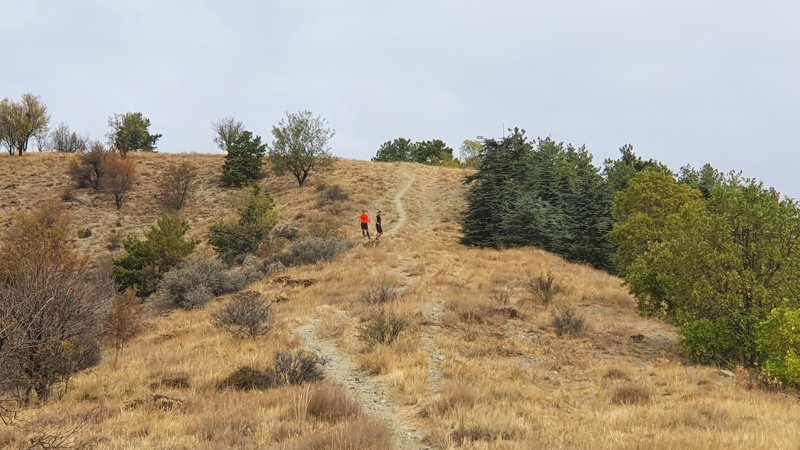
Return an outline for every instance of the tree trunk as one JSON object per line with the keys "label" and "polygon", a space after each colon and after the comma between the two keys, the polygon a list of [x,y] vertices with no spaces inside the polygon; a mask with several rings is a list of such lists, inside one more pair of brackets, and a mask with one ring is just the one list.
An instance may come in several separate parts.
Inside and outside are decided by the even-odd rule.
{"label": "tree trunk", "polygon": [[39,403],[43,403],[47,401],[49,397],[50,391],[50,387],[45,384],[40,384],[36,386],[36,392]]}

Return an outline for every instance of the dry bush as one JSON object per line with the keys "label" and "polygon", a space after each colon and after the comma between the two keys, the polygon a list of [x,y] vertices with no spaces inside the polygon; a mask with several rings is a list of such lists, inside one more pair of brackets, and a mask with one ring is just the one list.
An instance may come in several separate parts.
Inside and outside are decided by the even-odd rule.
{"label": "dry bush", "polygon": [[297,240],[300,236],[300,230],[294,226],[284,225],[279,227],[274,228],[272,233],[274,237],[279,237],[291,242]]}
{"label": "dry bush", "polygon": [[[488,319],[494,315],[497,309],[488,299],[475,297],[462,299],[453,299],[447,303],[447,307],[455,314],[457,321],[469,323],[485,323]],[[447,325],[455,325],[452,322]]]}
{"label": "dry bush", "polygon": [[81,438],[86,425],[74,425],[64,422],[63,423],[52,425],[45,425],[37,427],[35,431],[27,436],[27,449],[56,450],[77,450],[93,448],[97,442],[91,439]]}
{"label": "dry bush", "polygon": [[372,418],[348,423],[333,430],[310,436],[298,443],[288,448],[295,450],[354,450],[359,449],[382,450],[389,450],[394,448],[394,439],[392,433],[383,423],[376,419]]}
{"label": "dry bush", "polygon": [[585,330],[585,320],[580,314],[569,308],[563,308],[553,313],[552,324],[558,336],[578,336]]}
{"label": "dry bush", "polygon": [[328,215],[314,215],[307,220],[306,231],[307,238],[332,239],[341,239],[340,225],[335,218]]}
{"label": "dry bush", "polygon": [[337,423],[358,417],[363,413],[360,404],[356,401],[348,397],[346,389],[342,386],[338,384],[326,384],[318,385],[312,392],[307,407],[307,413],[316,418],[331,423]]}
{"label": "dry bush", "polygon": [[103,322],[103,329],[102,338],[115,349],[113,367],[117,368],[118,358],[127,343],[137,334],[141,331],[143,318],[143,306],[133,289],[128,289],[122,294],[115,296],[111,309],[106,316]]}
{"label": "dry bush", "polygon": [[371,286],[361,295],[361,301],[366,304],[371,305],[383,305],[397,300],[400,295],[400,293],[398,289],[385,283],[382,283]]}
{"label": "dry bush", "polygon": [[254,390],[262,390],[272,388],[275,384],[270,372],[257,369],[250,366],[244,366],[239,368],[223,380],[217,384],[217,388],[224,389],[228,388],[241,391]]}
{"label": "dry bush", "polygon": [[221,263],[211,260],[195,260],[183,262],[174,269],[166,273],[158,285],[157,295],[159,303],[166,308],[177,308],[190,309],[202,307],[212,299],[220,295],[240,290],[245,286],[246,280],[241,273],[226,270]]}
{"label": "dry bush", "polygon": [[617,404],[643,404],[649,402],[652,393],[649,389],[643,386],[635,384],[627,384],[616,389],[611,398],[611,402]]}
{"label": "dry bush", "polygon": [[118,153],[107,153],[102,163],[103,177],[101,185],[113,195],[117,209],[121,209],[125,195],[132,189],[136,176],[136,164],[132,159],[124,157]]}
{"label": "dry bush", "polygon": [[291,385],[298,385],[317,382],[324,379],[323,367],[326,363],[325,359],[316,354],[302,350],[294,351],[278,350],[273,357],[273,365],[266,370],[262,370],[248,366],[241,367],[217,385],[219,389],[231,388],[237,390],[268,389],[276,387]]}
{"label": "dry bush", "polygon": [[243,337],[249,337],[253,340],[270,332],[275,322],[274,312],[271,306],[258,291],[244,291],[236,294],[233,299],[213,316],[213,322],[215,326],[226,330],[234,336]]}
{"label": "dry bush", "polygon": [[496,288],[491,291],[490,295],[492,302],[503,307],[507,306],[511,303],[513,296],[513,292],[510,288],[506,287]]}
{"label": "dry bush", "polygon": [[368,348],[372,348],[376,345],[381,344],[390,344],[394,342],[403,330],[409,326],[409,320],[397,316],[392,313],[387,314],[384,310],[368,315],[358,327],[358,337]]}
{"label": "dry bush", "polygon": [[66,382],[75,373],[97,363],[99,359],[99,349],[96,342],[99,333],[102,314],[107,306],[113,292],[110,279],[99,273],[87,261],[74,257],[67,245],[70,219],[61,209],[46,207],[33,213],[21,216],[8,232],[0,250],[0,281],[0,364],[0,392],[19,392],[18,401],[27,406],[35,392],[39,401],[46,401],[55,383]]}
{"label": "dry bush", "polygon": [[349,200],[349,195],[338,185],[322,185],[318,191],[319,193],[317,204],[317,208],[322,208]]}
{"label": "dry bush", "polygon": [[308,238],[292,243],[288,250],[274,259],[288,267],[306,265],[332,260],[341,253],[351,248],[352,242],[334,238],[327,238],[315,237],[313,238]]}
{"label": "dry bush", "polygon": [[548,272],[535,277],[532,277],[526,281],[526,287],[533,297],[545,305],[549,305],[558,295],[564,292],[564,288],[556,281],[552,272],[548,270]]}
{"label": "dry bush", "polygon": [[297,385],[316,382],[324,379],[324,373],[323,366],[327,363],[324,358],[314,353],[302,350],[296,351],[279,351],[275,352],[273,360],[273,367],[269,370],[276,385]]}
{"label": "dry bush", "polygon": [[184,205],[195,189],[197,182],[197,168],[193,165],[185,161],[178,164],[173,164],[167,167],[162,174],[158,182],[161,203],[167,208],[174,211],[180,210]]}
{"label": "dry bush", "polygon": [[93,143],[89,151],[78,155],[69,165],[68,172],[71,178],[79,188],[92,187],[96,190],[100,188],[103,178],[104,172],[102,167],[107,151],[100,143]]}

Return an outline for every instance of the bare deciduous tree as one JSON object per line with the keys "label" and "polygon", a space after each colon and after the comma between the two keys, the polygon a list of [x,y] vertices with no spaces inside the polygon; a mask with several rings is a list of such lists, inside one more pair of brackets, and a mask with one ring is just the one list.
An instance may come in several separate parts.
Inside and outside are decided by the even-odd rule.
{"label": "bare deciduous tree", "polygon": [[193,191],[197,181],[197,171],[196,167],[188,162],[184,161],[177,165],[170,165],[163,173],[159,181],[159,186],[161,194],[161,201],[168,209],[179,210],[184,206],[186,201]]}
{"label": "bare deciduous tree", "polygon": [[46,144],[52,150],[57,152],[76,153],[81,153],[86,152],[89,147],[89,138],[78,134],[70,130],[66,124],[60,123],[50,134]]}
{"label": "bare deciduous tree", "polygon": [[105,341],[112,345],[115,351],[113,366],[116,370],[119,356],[127,343],[141,331],[143,315],[143,306],[133,289],[128,289],[123,293],[116,296],[110,311],[106,316],[103,322],[103,337]]}
{"label": "bare deciduous tree", "polygon": [[98,274],[87,261],[73,257],[66,245],[69,228],[69,219],[64,212],[56,208],[45,208],[37,212],[20,217],[8,233],[0,252],[0,260],[10,262],[0,267],[0,377],[0,392],[16,392],[19,404],[28,405],[34,392],[40,401],[46,401],[55,383],[67,381],[72,374],[99,362],[99,355],[95,340],[100,330],[99,323],[102,312],[106,309],[112,292],[111,279]]}
{"label": "bare deciduous tree", "polygon": [[113,195],[117,209],[121,208],[125,196],[133,186],[136,176],[136,162],[131,158],[127,158],[116,152],[107,153],[102,163],[103,179],[103,186]]}
{"label": "bare deciduous tree", "polygon": [[231,116],[229,116],[218,120],[212,124],[215,135],[213,142],[222,150],[227,152],[230,147],[239,137],[244,130],[243,122]]}
{"label": "bare deciduous tree", "polygon": [[92,187],[96,190],[100,188],[103,178],[103,164],[107,151],[100,142],[93,142],[90,146],[90,151],[77,155],[76,159],[71,162],[68,171],[70,176],[79,188],[88,187]]}

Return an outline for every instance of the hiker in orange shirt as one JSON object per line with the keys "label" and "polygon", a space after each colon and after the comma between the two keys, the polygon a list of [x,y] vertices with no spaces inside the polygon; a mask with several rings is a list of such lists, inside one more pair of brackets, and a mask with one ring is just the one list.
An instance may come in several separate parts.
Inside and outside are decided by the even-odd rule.
{"label": "hiker in orange shirt", "polygon": [[362,210],[362,214],[360,216],[360,222],[361,224],[362,236],[368,237],[366,238],[371,239],[369,232],[369,216],[366,211],[367,210]]}

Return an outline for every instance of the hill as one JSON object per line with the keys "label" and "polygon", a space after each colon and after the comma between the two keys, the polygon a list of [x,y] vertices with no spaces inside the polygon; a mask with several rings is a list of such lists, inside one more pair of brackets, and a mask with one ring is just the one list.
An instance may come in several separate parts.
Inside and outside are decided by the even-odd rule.
{"label": "hill", "polygon": [[[277,319],[273,332],[257,340],[236,340],[212,326],[211,315],[232,299],[220,296],[203,310],[171,312],[149,318],[145,331],[126,348],[115,371],[110,358],[76,376],[61,397],[28,412],[23,430],[0,428],[0,444],[24,449],[36,433],[72,431],[71,442],[87,441],[98,448],[366,448],[380,443],[407,448],[795,448],[800,439],[797,399],[780,393],[748,388],[747,379],[709,367],[691,365],[682,357],[672,326],[640,317],[618,278],[535,249],[493,250],[461,247],[459,218],[464,208],[466,171],[400,163],[379,163],[339,160],[332,171],[311,178],[311,185],[300,189],[289,177],[269,177],[261,184],[276,199],[280,225],[296,226],[305,234],[322,225],[359,240],[357,216],[361,209],[383,210],[386,233],[378,245],[358,245],[332,262],[292,268],[249,285],[272,300]],[[74,242],[79,251],[99,259],[118,254],[111,242],[147,230],[163,212],[157,201],[156,176],[171,162],[189,160],[200,167],[200,188],[181,215],[191,221],[191,236],[203,240],[211,224],[234,213],[238,190],[220,188],[218,178],[223,157],[210,155],[136,154],[140,176],[125,206],[116,212],[110,195],[82,189],[69,194],[68,155],[31,154],[21,158],[2,157],[0,179],[0,224],[10,224],[14,214],[48,202],[63,202],[75,219]],[[326,384],[341,385],[354,406],[306,385],[255,391],[219,390],[217,384],[241,366],[264,367],[270,365],[276,349],[311,349],[326,358]],[[386,286],[399,294],[383,310],[408,320],[409,326],[393,344],[368,348],[356,337],[366,318],[380,309],[361,300],[370,288]],[[564,291],[548,306],[534,299],[528,284],[549,272]],[[552,317],[569,308],[584,318],[587,328],[576,337],[558,336]],[[341,185],[350,200],[320,206],[316,185]],[[198,257],[211,257],[212,251],[203,245],[196,252]]]}

